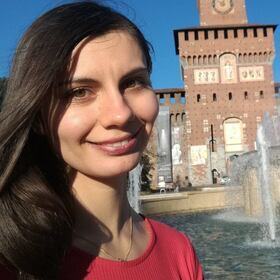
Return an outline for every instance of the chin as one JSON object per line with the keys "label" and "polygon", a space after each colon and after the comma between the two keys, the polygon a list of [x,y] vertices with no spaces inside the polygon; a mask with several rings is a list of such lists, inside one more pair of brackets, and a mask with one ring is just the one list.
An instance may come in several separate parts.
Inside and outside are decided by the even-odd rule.
{"label": "chin", "polygon": [[123,176],[125,175],[132,170],[139,164],[140,155],[138,154],[129,158],[125,158],[116,160],[117,161],[112,160],[107,164],[106,165],[104,161],[104,166],[99,166],[99,170],[94,169],[94,177],[104,178],[102,179],[113,177]]}

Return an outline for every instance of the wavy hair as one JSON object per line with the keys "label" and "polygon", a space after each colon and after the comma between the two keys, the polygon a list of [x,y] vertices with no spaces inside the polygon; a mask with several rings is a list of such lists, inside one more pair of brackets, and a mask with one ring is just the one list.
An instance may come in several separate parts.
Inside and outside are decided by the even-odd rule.
{"label": "wavy hair", "polygon": [[[111,8],[92,1],[82,1],[60,6],[49,11],[36,20],[29,28],[22,38],[15,53],[7,88],[0,115],[0,261],[17,273],[20,279],[57,279],[60,265],[66,251],[71,245],[74,220],[72,194],[65,164],[59,155],[55,153],[53,146],[54,139],[50,140],[53,136],[47,137],[45,133],[38,132],[38,124],[42,123],[42,111],[47,111],[49,116],[54,113],[59,94],[58,86],[67,78],[69,65],[72,51],[80,41],[89,36],[96,37],[101,36],[109,32],[118,30],[128,32],[139,44],[146,59],[147,68],[151,72],[150,46],[140,31],[131,21]],[[46,126],[51,125],[48,121]]]}

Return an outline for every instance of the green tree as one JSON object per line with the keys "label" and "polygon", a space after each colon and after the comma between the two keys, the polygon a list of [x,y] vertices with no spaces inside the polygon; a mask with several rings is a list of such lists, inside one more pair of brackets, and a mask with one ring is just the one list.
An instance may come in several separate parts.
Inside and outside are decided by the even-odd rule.
{"label": "green tree", "polygon": [[141,182],[141,191],[149,191],[152,177],[151,172],[154,168],[151,162],[151,158],[150,160],[151,155],[149,151],[145,150],[140,160],[140,164],[142,165]]}
{"label": "green tree", "polygon": [[1,78],[0,79],[0,106],[2,102],[2,101],[6,91],[7,85],[7,78],[3,77]]}

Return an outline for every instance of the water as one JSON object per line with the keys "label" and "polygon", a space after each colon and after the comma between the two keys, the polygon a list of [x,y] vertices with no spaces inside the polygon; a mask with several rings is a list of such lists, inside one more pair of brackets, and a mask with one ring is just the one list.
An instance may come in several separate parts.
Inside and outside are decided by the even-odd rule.
{"label": "water", "polygon": [[141,174],[143,166],[139,164],[133,169],[133,170],[129,172],[129,181],[127,193],[128,199],[131,206],[138,214],[140,211],[141,206],[140,208],[139,198],[141,186]]}
{"label": "water", "polygon": [[277,209],[280,199],[279,193],[280,188],[279,184],[280,176],[280,160],[280,151],[279,124],[280,126],[279,116],[273,119],[269,115],[268,113],[265,113],[262,122],[257,131],[257,137],[256,141],[257,147],[257,151],[246,153],[240,156],[238,159],[234,160],[232,167],[232,181],[237,184],[242,185],[244,190],[244,208],[246,213],[256,217],[261,225],[261,232],[264,240],[277,240],[277,220],[280,220],[277,216]]}
{"label": "water", "polygon": [[218,279],[235,280],[244,279],[253,280],[260,279],[271,280],[280,279],[280,244],[278,241],[274,242],[268,242],[262,239],[261,226],[252,219],[250,221],[247,219],[243,220],[236,216],[236,221],[228,219],[225,213],[220,212],[218,213],[212,213],[194,214],[190,215],[184,214],[153,216],[152,218],[168,224],[187,234],[192,241],[203,267],[205,279],[214,280]]}
{"label": "water", "polygon": [[269,149],[270,145],[268,137],[270,135],[265,133],[264,122],[259,128],[257,132],[257,137],[258,153],[260,165],[259,172],[259,176],[260,176],[259,180],[261,191],[263,207],[264,226],[267,228],[263,231],[267,233],[266,239],[270,238],[271,240],[275,240],[276,236],[276,224],[275,205],[272,195],[272,191],[271,187],[272,183],[269,176],[265,176],[269,173],[270,162],[269,164]]}

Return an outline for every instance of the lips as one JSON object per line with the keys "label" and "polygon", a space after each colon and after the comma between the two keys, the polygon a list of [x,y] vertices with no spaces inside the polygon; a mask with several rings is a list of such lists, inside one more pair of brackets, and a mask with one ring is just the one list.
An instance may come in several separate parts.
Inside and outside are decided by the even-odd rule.
{"label": "lips", "polygon": [[120,155],[125,154],[131,151],[135,146],[137,142],[137,137],[142,129],[142,127],[140,127],[134,135],[120,137],[100,142],[88,142],[92,145],[103,151],[108,154],[113,155]]}

